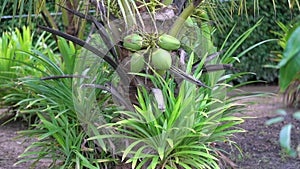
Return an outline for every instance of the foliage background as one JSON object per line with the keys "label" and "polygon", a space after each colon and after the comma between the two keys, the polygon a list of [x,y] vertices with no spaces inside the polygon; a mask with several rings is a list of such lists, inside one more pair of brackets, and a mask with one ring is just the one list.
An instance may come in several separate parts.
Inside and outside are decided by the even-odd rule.
{"label": "foliage background", "polygon": [[[238,15],[239,10],[235,9],[231,19],[223,16],[219,16],[220,21],[221,19],[220,25],[223,31],[216,31],[214,35],[214,42],[216,46],[220,47],[224,41],[226,35],[236,23],[235,31],[226,44],[231,44],[234,40],[251,26],[255,24],[261,17],[265,18],[262,25],[255,30],[252,35],[239,49],[236,54],[240,53],[252,45],[267,39],[277,38],[275,34],[271,31],[281,32],[279,26],[275,23],[278,21],[287,24],[299,15],[299,11],[296,9],[291,13],[287,1],[281,1],[276,3],[276,12],[274,9],[273,2],[269,0],[259,0],[259,9],[258,11],[253,1],[246,1],[247,10],[240,15]],[[264,68],[263,65],[276,64],[272,61],[275,56],[273,51],[277,51],[281,50],[279,45],[274,42],[270,42],[259,46],[247,53],[245,57],[242,57],[239,63],[237,62],[234,66],[240,71],[255,72],[256,76],[250,74],[242,77],[237,80],[239,82],[243,82],[253,80],[263,80],[269,83],[277,83],[278,75],[278,71],[270,68]],[[0,32],[3,32],[13,26],[11,18],[6,20],[2,20],[0,26]],[[27,25],[26,18],[15,20],[14,26]],[[2,15],[12,15],[14,8],[5,8]],[[231,9],[231,2],[225,2],[221,4],[220,10],[221,8]],[[55,11],[54,6],[47,2],[48,11]],[[39,18],[32,23],[36,24],[43,24],[41,18]],[[29,7],[25,7],[22,13],[27,15]],[[8,0],[8,3],[13,4],[13,0]],[[16,15],[20,14],[21,12],[17,9]],[[0,8],[1,10],[3,4],[1,2]],[[25,3],[24,5],[29,5]]]}
{"label": "foliage background", "polygon": [[[276,22],[277,21],[287,24],[297,17],[298,14],[299,16],[299,12],[296,8],[291,14],[287,1],[283,1],[277,2],[275,12],[273,4],[271,0],[259,0],[259,14],[255,9],[253,1],[247,1],[247,15],[245,12],[239,16],[238,11],[236,9],[231,21],[229,17],[225,22],[223,21],[220,26],[223,28],[223,32],[217,30],[214,35],[214,41],[216,46],[220,47],[230,29],[236,24],[236,27],[227,44],[231,44],[234,40],[252,25],[254,25],[260,18],[264,18],[262,25],[257,28],[247,40],[241,45],[236,54],[240,53],[251,46],[261,41],[268,39],[279,38],[271,31],[281,32],[279,27]],[[233,66],[242,72],[253,72],[257,75],[246,75],[238,79],[238,82],[243,82],[253,80],[263,80],[269,83],[277,83],[278,77],[278,72],[276,69],[268,68],[264,68],[263,65],[273,64],[277,64],[272,60],[276,57],[273,53],[281,50],[280,46],[275,42],[270,42],[259,46],[248,52],[245,56],[241,58],[239,63],[237,62]],[[232,2],[229,2],[224,4],[221,8],[229,8]]]}

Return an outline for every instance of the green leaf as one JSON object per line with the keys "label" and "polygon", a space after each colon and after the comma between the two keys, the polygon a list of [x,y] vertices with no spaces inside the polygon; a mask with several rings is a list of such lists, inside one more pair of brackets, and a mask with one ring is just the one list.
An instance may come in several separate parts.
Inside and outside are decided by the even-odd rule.
{"label": "green leaf", "polygon": [[284,116],[287,115],[286,111],[283,109],[278,109],[277,111],[276,109],[276,113],[279,115],[280,115]]}
{"label": "green leaf", "polygon": [[293,116],[296,120],[300,120],[300,111],[298,111],[294,113]]}
{"label": "green leaf", "polygon": [[[7,4],[9,1],[10,0],[5,0],[3,1],[1,7],[2,5],[0,16],[0,22],[2,17],[2,16]],[[17,5],[16,3],[15,6]]]}
{"label": "green leaf", "polygon": [[75,150],[75,154],[82,160],[81,163],[82,165],[90,169],[97,169],[97,167],[93,166],[88,160],[87,158],[83,156],[80,152],[76,151]]}
{"label": "green leaf", "polygon": [[192,169],[192,168],[188,166],[188,165],[183,162],[180,162],[179,160],[178,164],[186,169]]}
{"label": "green leaf", "polygon": [[281,131],[280,132],[279,138],[280,144],[282,147],[288,151],[292,150],[291,149],[291,134],[292,124],[290,123],[282,127]]}
{"label": "green leaf", "polygon": [[300,77],[299,73],[300,71],[300,66],[299,68],[300,62],[300,50],[299,46],[300,42],[300,35],[299,37],[300,31],[300,26],[299,26],[295,28],[297,29],[291,31],[287,37],[288,37],[287,43],[285,49],[283,53],[283,57],[280,62],[279,61],[278,67],[280,67],[279,76],[279,80],[280,90],[281,92],[285,91],[290,84],[293,80]]}
{"label": "green leaf", "polygon": [[281,122],[284,120],[284,117],[275,117],[277,118],[273,118],[271,119],[266,121],[265,124],[267,125],[271,125],[276,123]]}
{"label": "green leaf", "polygon": [[278,66],[281,67],[285,66],[288,62],[300,52],[299,43],[300,45],[300,35],[299,37],[300,31],[300,26],[294,30],[291,34],[287,42],[287,44],[283,54],[283,59],[279,62]]}
{"label": "green leaf", "polygon": [[[260,46],[265,43],[276,41],[278,39],[267,39],[269,40],[265,40],[255,44],[251,46],[242,52],[237,56],[236,57],[236,58],[240,58],[253,49],[255,49],[259,46]],[[276,67],[278,66],[273,66]]]}
{"label": "green leaf", "polygon": [[[261,25],[263,19],[260,19],[255,25],[246,31],[234,41],[226,51],[223,56],[222,59],[224,62],[222,63],[231,63],[233,62],[231,56],[232,58],[233,53],[237,50],[237,48],[241,46],[241,45],[251,34],[259,25]],[[251,50],[251,46],[250,48],[247,50]]]}
{"label": "green leaf", "polygon": [[143,141],[141,140],[137,140],[139,141],[136,141],[132,143],[127,147],[123,153],[123,155],[121,161],[123,161],[128,155],[128,154],[132,149],[133,148],[138,144]]}
{"label": "green leaf", "polygon": [[[184,156],[190,155],[194,155],[207,158],[208,159],[218,160],[217,159],[217,158],[210,154],[206,152],[196,151],[186,149],[188,148],[187,146],[185,149],[185,150],[174,153],[174,154]],[[181,146],[182,149],[184,146]],[[190,147],[189,148],[192,148],[192,146]]]}
{"label": "green leaf", "polygon": [[173,140],[168,138],[169,139],[166,139],[171,148],[175,147],[174,146],[174,144]]}
{"label": "green leaf", "polygon": [[157,150],[159,156],[162,161],[165,157],[165,151],[164,147],[158,147]]}
{"label": "green leaf", "polygon": [[59,38],[58,41],[58,47],[63,59],[64,67],[63,67],[65,75],[66,74],[72,74],[73,72],[75,57],[75,48],[73,43],[71,42],[68,44],[66,40],[62,38]]}
{"label": "green leaf", "polygon": [[289,85],[290,85],[293,80],[300,77],[299,73],[300,71],[300,66],[299,68],[300,62],[300,52],[299,52],[290,59],[285,65],[280,68],[279,75],[279,81],[280,91],[282,92],[286,90]]}
{"label": "green leaf", "polygon": [[[147,149],[147,146],[143,146],[141,147],[134,153],[134,157],[128,161],[132,161],[132,168],[135,168],[136,165],[139,160],[139,159],[144,158],[145,158],[145,156],[142,152],[146,147]],[[144,160],[148,160],[146,159],[148,158],[144,159]],[[127,160],[126,164],[128,162]]]}
{"label": "green leaf", "polygon": [[157,156],[155,156],[152,160],[152,161],[149,167],[147,168],[152,169],[153,169],[157,168],[158,162],[159,157]]}

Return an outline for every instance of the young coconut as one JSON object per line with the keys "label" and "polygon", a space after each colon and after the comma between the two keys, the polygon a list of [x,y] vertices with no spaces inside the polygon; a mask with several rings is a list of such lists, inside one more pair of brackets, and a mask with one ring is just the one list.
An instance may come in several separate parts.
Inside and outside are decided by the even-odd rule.
{"label": "young coconut", "polygon": [[172,63],[172,61],[171,54],[167,51],[163,49],[159,48],[155,49],[154,49],[152,54],[151,57],[151,62],[155,69],[162,70],[167,70],[171,67]]}
{"label": "young coconut", "polygon": [[181,45],[179,40],[172,36],[170,35],[165,34],[161,35],[158,39],[158,42],[157,42],[160,47],[164,49],[169,51],[173,50],[177,50],[180,46]]}
{"label": "young coconut", "polygon": [[146,50],[142,50],[138,51],[132,54],[134,55],[131,56],[130,65],[130,71],[134,73],[137,73],[141,71],[145,66],[144,54],[148,51]]}
{"label": "young coconut", "polygon": [[127,35],[123,40],[123,44],[124,48],[125,48],[132,51],[137,51],[141,49],[142,49],[143,45],[143,37],[137,34],[129,34],[131,35]]}

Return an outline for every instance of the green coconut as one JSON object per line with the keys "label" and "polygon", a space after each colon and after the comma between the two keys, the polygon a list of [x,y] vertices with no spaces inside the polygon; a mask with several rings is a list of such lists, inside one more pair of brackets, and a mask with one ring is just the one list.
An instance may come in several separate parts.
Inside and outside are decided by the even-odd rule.
{"label": "green coconut", "polygon": [[140,50],[143,46],[143,37],[139,36],[141,35],[135,34],[129,34],[131,35],[127,35],[124,39],[123,42],[123,46],[127,49],[132,51],[136,51]]}
{"label": "green coconut", "polygon": [[130,71],[134,73],[138,73],[138,72],[142,71],[142,70],[145,66],[144,53],[145,55],[146,50],[143,50],[133,53],[132,57],[131,55],[130,66]]}
{"label": "green coconut", "polygon": [[155,49],[154,49],[152,54],[151,57],[151,62],[155,69],[163,70],[167,70],[171,67],[172,63],[172,61],[171,54],[167,51],[163,49],[159,48]]}
{"label": "green coconut", "polygon": [[158,45],[162,48],[166,50],[177,50],[180,46],[181,45],[179,40],[176,38],[170,35],[166,34],[162,34],[158,39]]}

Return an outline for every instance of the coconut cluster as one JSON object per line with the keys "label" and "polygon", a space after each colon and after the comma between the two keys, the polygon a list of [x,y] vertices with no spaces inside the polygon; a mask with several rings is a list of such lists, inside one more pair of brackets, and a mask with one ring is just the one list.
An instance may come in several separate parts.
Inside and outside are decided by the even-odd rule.
{"label": "coconut cluster", "polygon": [[[151,64],[155,70],[159,71],[163,71],[167,70],[171,67],[172,63],[172,60],[170,52],[174,50],[177,50],[180,46],[181,45],[179,40],[172,36],[167,34],[163,34],[161,35],[157,38],[150,38],[155,40],[151,42],[147,41],[144,37],[138,34],[134,33],[133,34],[127,35],[123,40],[123,47],[133,52],[131,56],[130,62],[131,64],[130,69],[131,67],[131,72],[137,73],[142,71],[144,69],[145,65],[145,58],[146,54],[149,54],[150,58]],[[155,44],[153,45],[150,44]]]}

